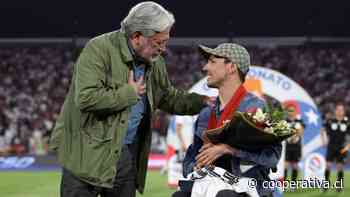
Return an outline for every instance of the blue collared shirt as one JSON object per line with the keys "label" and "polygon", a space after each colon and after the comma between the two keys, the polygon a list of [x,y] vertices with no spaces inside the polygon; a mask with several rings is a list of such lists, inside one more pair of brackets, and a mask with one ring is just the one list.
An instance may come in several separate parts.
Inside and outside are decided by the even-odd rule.
{"label": "blue collared shirt", "polygon": [[[145,113],[147,109],[148,100],[146,94],[143,94],[138,102],[133,106],[132,107],[131,112],[129,116],[128,123],[128,127],[126,136],[124,140],[124,144],[131,144],[134,142],[137,132],[138,128]],[[134,80],[138,80],[140,77],[145,75],[145,66],[135,66],[133,67],[134,75]]]}

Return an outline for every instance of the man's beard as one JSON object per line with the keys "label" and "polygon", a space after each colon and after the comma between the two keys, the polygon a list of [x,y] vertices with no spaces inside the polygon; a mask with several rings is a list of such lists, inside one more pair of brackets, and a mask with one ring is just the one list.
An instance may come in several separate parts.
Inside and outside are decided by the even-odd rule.
{"label": "man's beard", "polygon": [[156,55],[158,56],[151,57],[150,62],[151,63],[156,62],[160,56],[161,55]]}
{"label": "man's beard", "polygon": [[212,83],[210,84],[207,80],[207,86],[210,88],[218,88],[218,85],[216,83]]}
{"label": "man's beard", "polygon": [[224,80],[225,79],[219,78],[218,77],[215,81],[211,81],[211,82],[207,80],[207,86],[211,88],[215,88],[217,89],[223,84]]}
{"label": "man's beard", "polygon": [[160,55],[154,56],[153,58],[153,56],[149,58],[145,58],[140,55],[142,50],[144,50],[144,48],[142,47],[137,50],[135,50],[135,52],[137,60],[144,62],[148,64],[155,63],[153,62],[157,61]]}
{"label": "man's beard", "polygon": [[160,55],[158,55],[154,57],[152,57],[149,59],[144,58],[138,55],[137,54],[138,57],[136,58],[140,61],[144,62],[148,64],[151,64],[157,61]]}

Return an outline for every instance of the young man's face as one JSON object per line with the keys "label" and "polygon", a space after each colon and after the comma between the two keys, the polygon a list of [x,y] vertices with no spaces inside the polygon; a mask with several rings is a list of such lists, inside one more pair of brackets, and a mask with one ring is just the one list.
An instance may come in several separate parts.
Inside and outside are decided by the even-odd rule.
{"label": "young man's face", "polygon": [[208,60],[207,64],[203,67],[203,71],[206,71],[207,73],[207,79],[208,87],[215,88],[219,88],[224,82],[227,79],[230,67],[232,67],[232,63],[225,63],[225,59],[223,58],[219,58],[212,55],[208,58]]}
{"label": "young man's face", "polygon": [[140,34],[137,38],[136,36],[137,41],[137,45],[135,48],[136,53],[143,58],[150,62],[151,62],[157,59],[166,49],[166,45],[170,38],[170,32],[171,31],[167,30],[162,32],[157,33],[150,37],[146,37]]}

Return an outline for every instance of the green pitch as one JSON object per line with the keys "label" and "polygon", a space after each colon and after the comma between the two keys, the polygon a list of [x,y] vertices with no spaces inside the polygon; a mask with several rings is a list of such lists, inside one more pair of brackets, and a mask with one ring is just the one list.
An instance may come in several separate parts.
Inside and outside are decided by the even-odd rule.
{"label": "green pitch", "polygon": [[[59,192],[60,172],[0,172],[0,197],[59,197]],[[146,191],[143,197],[170,197],[175,190],[169,189],[167,186],[167,175],[162,175],[157,171],[149,171],[147,179]],[[345,172],[345,179],[344,192],[340,193],[337,193],[331,190],[326,193],[323,193],[319,191],[305,191],[286,192],[284,196],[287,197],[314,197],[318,196],[323,197],[343,197],[350,195],[350,172]],[[335,177],[333,175],[332,179],[333,181]]]}

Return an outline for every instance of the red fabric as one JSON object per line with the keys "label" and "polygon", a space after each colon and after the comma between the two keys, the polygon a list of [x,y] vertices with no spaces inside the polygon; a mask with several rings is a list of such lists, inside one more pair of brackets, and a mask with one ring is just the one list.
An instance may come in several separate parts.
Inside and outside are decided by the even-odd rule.
{"label": "red fabric", "polygon": [[252,107],[248,108],[245,112],[255,114],[258,108],[256,107]]}
{"label": "red fabric", "polygon": [[176,154],[176,150],[173,146],[169,146],[168,144],[167,148],[166,159],[169,160],[172,156]]}
{"label": "red fabric", "polygon": [[243,85],[241,85],[234,94],[227,105],[225,106],[224,110],[221,115],[219,121],[217,121],[215,113],[215,110],[212,110],[211,113],[208,124],[208,130],[217,128],[223,125],[224,121],[229,120],[231,120],[233,113],[235,112],[239,105],[241,101],[244,97],[246,95],[247,91]]}

